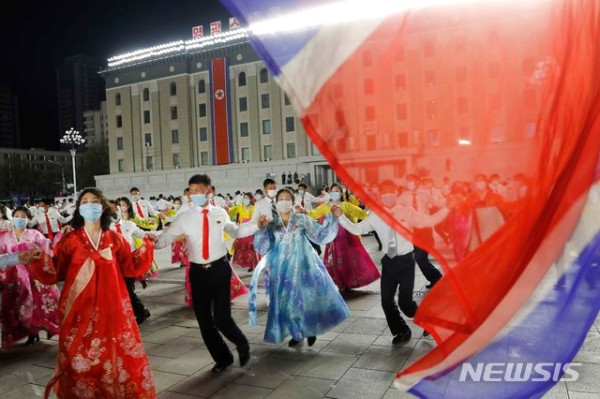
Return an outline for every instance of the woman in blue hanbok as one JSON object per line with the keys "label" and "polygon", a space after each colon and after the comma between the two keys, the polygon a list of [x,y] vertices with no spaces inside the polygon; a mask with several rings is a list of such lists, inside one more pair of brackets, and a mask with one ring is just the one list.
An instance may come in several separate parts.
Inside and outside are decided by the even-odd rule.
{"label": "woman in blue hanbok", "polygon": [[278,216],[268,223],[264,217],[259,223],[260,231],[255,234],[254,241],[255,250],[264,256],[253,274],[250,290],[250,325],[256,325],[256,290],[260,273],[263,268],[268,267],[269,291],[269,302],[268,317],[264,340],[273,343],[278,343],[290,336],[289,346],[295,346],[307,337],[309,346],[313,346],[317,335],[322,334],[339,324],[349,316],[349,309],[318,255],[310,244],[309,240],[319,245],[325,245],[337,237],[338,225],[337,218],[332,214],[328,215],[322,225],[304,214],[292,213],[294,194],[285,188],[277,192],[276,201]]}

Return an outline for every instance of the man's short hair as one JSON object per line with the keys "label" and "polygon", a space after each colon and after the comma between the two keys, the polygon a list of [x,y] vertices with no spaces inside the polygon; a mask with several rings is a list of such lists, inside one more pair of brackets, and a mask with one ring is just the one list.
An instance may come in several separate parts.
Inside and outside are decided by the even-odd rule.
{"label": "man's short hair", "polygon": [[278,184],[275,182],[276,181],[270,178],[268,178],[263,181],[263,188],[266,188],[268,185],[273,184]]}
{"label": "man's short hair", "polygon": [[188,184],[202,184],[208,187],[209,188],[212,186],[210,177],[208,175],[204,174],[197,174],[192,176],[189,180]]}
{"label": "man's short hair", "polygon": [[129,192],[131,193],[135,191],[141,192],[140,191],[137,187],[132,187]]}
{"label": "man's short hair", "polygon": [[307,185],[303,183],[300,183],[298,186],[298,188],[302,188],[307,189]]}

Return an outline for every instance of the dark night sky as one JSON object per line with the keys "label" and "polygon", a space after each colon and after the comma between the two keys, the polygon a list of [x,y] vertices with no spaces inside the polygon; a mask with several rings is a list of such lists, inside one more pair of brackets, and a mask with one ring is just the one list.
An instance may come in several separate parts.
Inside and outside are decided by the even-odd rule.
{"label": "dark night sky", "polygon": [[226,20],[231,14],[216,0],[198,0],[194,1],[172,0],[105,0],[61,1],[32,1],[10,2],[11,12],[6,4],[0,17],[0,36],[3,56],[0,60],[0,81],[10,82],[19,97],[22,147],[27,148],[32,146],[58,149],[58,138],[63,133],[58,131],[58,106],[56,88],[56,70],[66,57],[80,53],[98,57],[105,62],[107,58],[130,51],[177,40],[191,39],[191,27],[202,24],[206,33],[210,22],[220,19],[226,28]]}

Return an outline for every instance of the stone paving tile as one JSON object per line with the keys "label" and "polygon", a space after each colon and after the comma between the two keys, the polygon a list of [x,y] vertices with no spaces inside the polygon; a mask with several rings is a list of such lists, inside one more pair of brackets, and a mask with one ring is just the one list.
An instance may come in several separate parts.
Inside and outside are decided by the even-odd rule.
{"label": "stone paving tile", "polygon": [[344,333],[367,334],[372,335],[378,335],[382,333],[387,327],[386,321],[381,319],[360,318],[353,323],[344,330]]}
{"label": "stone paving tile", "polygon": [[331,329],[330,331],[337,332],[342,332],[349,326],[357,320],[358,319],[352,316],[349,317],[341,323]]}
{"label": "stone paving tile", "polygon": [[390,388],[385,393],[383,397],[383,399],[413,399],[417,397],[413,395],[412,394],[400,389]]}
{"label": "stone paving tile", "polygon": [[181,337],[191,330],[183,327],[173,326],[167,326],[157,331],[149,334],[143,335],[143,340],[149,342],[162,344],[169,343]]}
{"label": "stone paving tile", "polygon": [[342,333],[328,344],[323,350],[327,352],[335,352],[355,354],[362,354],[378,337],[377,335],[353,334]]}
{"label": "stone paving tile", "polygon": [[579,378],[575,381],[570,381],[566,382],[568,391],[572,391],[593,393],[599,395],[596,397],[600,398],[600,364],[582,363],[581,367],[576,369],[579,373]]}
{"label": "stone paving tile", "polygon": [[270,389],[252,386],[238,384],[236,383],[232,383],[217,392],[211,396],[211,399],[261,399],[269,396],[273,392],[274,391]]}
{"label": "stone paving tile", "polygon": [[186,394],[194,396],[208,397],[226,386],[241,376],[244,370],[236,367],[229,367],[221,373],[215,374],[211,372],[212,366],[211,364],[189,377],[186,377],[168,389],[169,391]]}
{"label": "stone paving tile", "polygon": [[[596,393],[580,392],[568,390],[568,398],[571,399],[598,399],[600,396]],[[546,399],[545,396],[544,399]]]}
{"label": "stone paving tile", "polygon": [[237,379],[235,383],[273,389],[280,385],[284,381],[297,371],[303,364],[302,362],[286,360],[275,358],[269,356],[250,369],[246,371],[244,375]]}
{"label": "stone paving tile", "polygon": [[309,360],[293,374],[308,377],[322,378],[333,380],[339,380],[359,358],[359,356],[352,354],[332,353],[321,352],[319,355]]}
{"label": "stone paving tile", "polygon": [[394,378],[395,373],[353,368],[351,368],[336,384],[327,394],[326,396],[330,398],[345,399],[360,399],[369,398],[371,399],[382,398],[390,386]]}
{"label": "stone paving tile", "polygon": [[11,371],[3,370],[0,376],[0,396],[3,397],[11,391],[21,389],[22,386],[35,383],[35,384],[46,385],[54,369],[28,364],[30,365],[23,365],[20,367]]}
{"label": "stone paving tile", "polygon": [[169,373],[156,370],[152,370],[155,385],[157,393],[168,389],[186,378],[186,376],[178,374]]}
{"label": "stone paving tile", "polygon": [[412,352],[414,348],[406,347],[397,347],[391,346],[387,347],[381,346],[370,346],[367,350],[354,365],[353,367],[383,371],[394,372],[394,373],[400,370]]}
{"label": "stone paving tile", "polygon": [[174,392],[170,391],[166,390],[168,391],[163,391],[157,395],[157,399],[196,399],[201,397],[199,396],[195,396]]}
{"label": "stone paving tile", "polygon": [[326,393],[335,385],[336,381],[332,380],[299,376],[292,376],[275,389],[267,398],[270,399],[319,399],[325,397]]}
{"label": "stone paving tile", "polygon": [[6,393],[2,394],[1,398],[6,399],[43,398],[44,394],[45,387],[40,385],[32,384],[25,384],[16,389]]}
{"label": "stone paving tile", "polygon": [[300,344],[294,347],[290,347],[287,345],[282,346],[273,352],[270,356],[276,358],[285,360],[300,361],[308,361],[319,353],[323,348],[329,344],[329,341],[326,341],[317,339],[317,341],[310,348],[305,340]]}
{"label": "stone paving tile", "polygon": [[191,351],[201,349],[207,349],[201,337],[192,337],[180,336],[175,338],[169,342],[155,347],[147,351],[147,354],[164,357],[176,358]]}
{"label": "stone paving tile", "polygon": [[[214,362],[207,349],[196,349],[188,352],[174,359],[154,356],[150,359],[152,368],[154,370],[189,376],[209,365],[214,363]],[[160,361],[152,362],[152,359],[161,359]]]}
{"label": "stone paving tile", "polygon": [[562,381],[558,381],[543,397],[545,399],[563,399],[568,397],[566,383]]}

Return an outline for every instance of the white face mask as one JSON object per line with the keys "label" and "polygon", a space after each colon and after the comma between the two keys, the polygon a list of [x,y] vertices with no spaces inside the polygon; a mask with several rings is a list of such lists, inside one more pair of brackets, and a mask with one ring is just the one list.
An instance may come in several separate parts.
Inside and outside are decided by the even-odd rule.
{"label": "white face mask", "polygon": [[290,200],[281,200],[276,202],[276,207],[279,213],[284,214],[290,213],[293,207],[292,201]]}
{"label": "white face mask", "polygon": [[181,206],[181,204],[176,204],[178,203],[174,204],[174,208],[175,210],[179,210]]}
{"label": "white face mask", "polygon": [[414,191],[416,188],[416,183],[412,182],[408,182],[407,185],[407,189],[410,191]]}
{"label": "white face mask", "polygon": [[277,192],[277,190],[267,190],[267,194],[270,198],[274,198],[276,196]]}

